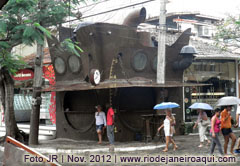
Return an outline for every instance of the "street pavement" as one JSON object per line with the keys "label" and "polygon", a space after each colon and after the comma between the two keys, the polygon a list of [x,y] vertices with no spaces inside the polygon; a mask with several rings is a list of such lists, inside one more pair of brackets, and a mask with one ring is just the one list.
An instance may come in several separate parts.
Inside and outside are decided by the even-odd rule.
{"label": "street pavement", "polygon": [[[199,135],[184,135],[182,136],[174,136],[175,141],[178,146],[178,150],[174,151],[171,145],[168,152],[162,152],[165,146],[165,145],[162,141],[145,143],[146,142],[116,142],[113,152],[113,147],[108,144],[108,142],[103,142],[101,145],[97,144],[97,141],[78,141],[67,139],[62,139],[46,140],[40,141],[39,145],[32,147],[39,152],[44,154],[51,158],[56,159],[60,165],[65,165],[132,165],[172,165],[176,166],[181,165],[205,165],[205,163],[211,166],[224,165],[240,166],[240,155],[233,159],[237,161],[233,163],[227,162],[219,163],[218,159],[221,157],[216,146],[214,154],[216,156],[213,161],[218,161],[217,163],[207,163],[208,160],[212,161],[212,159],[209,153],[210,149],[210,145],[206,145],[202,148],[198,148],[199,142]],[[185,163],[170,163],[175,159],[180,161],[180,157],[184,158],[189,162]],[[200,156],[204,156],[201,162],[196,162],[199,160]],[[223,146],[223,137],[221,135],[221,142]],[[0,154],[0,160],[2,155],[2,151]],[[229,155],[229,157],[234,157],[236,156]],[[229,146],[230,149],[231,140]],[[236,134],[237,136],[240,134]]]}

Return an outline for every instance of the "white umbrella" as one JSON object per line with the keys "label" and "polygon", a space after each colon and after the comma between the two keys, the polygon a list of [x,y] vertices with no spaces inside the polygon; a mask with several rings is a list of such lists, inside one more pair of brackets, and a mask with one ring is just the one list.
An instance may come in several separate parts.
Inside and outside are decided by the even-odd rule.
{"label": "white umbrella", "polygon": [[189,108],[193,109],[197,109],[208,110],[213,110],[213,109],[209,104],[205,103],[196,103],[192,104]]}
{"label": "white umbrella", "polygon": [[240,104],[240,102],[239,98],[238,98],[234,96],[225,96],[227,97],[223,97],[218,100],[217,105],[218,106],[223,106],[232,105],[236,105]]}

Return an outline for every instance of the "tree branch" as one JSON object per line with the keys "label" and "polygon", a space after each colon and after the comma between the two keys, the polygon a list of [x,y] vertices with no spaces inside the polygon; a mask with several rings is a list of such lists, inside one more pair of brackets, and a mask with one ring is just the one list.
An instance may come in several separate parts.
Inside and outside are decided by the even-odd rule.
{"label": "tree branch", "polygon": [[4,111],[5,109],[5,89],[4,91],[5,87],[3,81],[3,77],[4,77],[2,73],[2,69],[0,69],[0,97],[1,103],[3,106]]}

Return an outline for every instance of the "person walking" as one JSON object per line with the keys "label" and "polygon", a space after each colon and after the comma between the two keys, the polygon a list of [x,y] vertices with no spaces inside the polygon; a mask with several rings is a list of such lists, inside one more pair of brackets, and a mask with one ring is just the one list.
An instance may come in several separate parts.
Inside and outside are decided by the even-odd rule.
{"label": "person walking", "polygon": [[194,126],[193,127],[194,130],[198,125],[199,133],[200,141],[200,145],[198,146],[199,148],[203,147],[204,140],[205,141],[207,141],[207,145],[211,143],[210,142],[206,136],[206,130],[208,126],[210,123],[210,122],[207,116],[206,112],[202,111],[204,110],[199,109],[197,110],[198,112],[198,118]]}
{"label": "person walking", "polygon": [[114,145],[114,111],[110,105],[111,104],[106,104],[106,108],[108,109],[107,114],[107,134],[110,145]]}
{"label": "person walking", "polygon": [[231,126],[232,128],[231,119],[232,119],[231,114],[232,107],[233,106],[229,105],[224,108],[224,109],[221,113],[221,130],[224,137],[224,152],[226,156],[227,154],[227,149],[229,141],[229,137],[230,138],[232,139],[231,150],[230,148],[230,153],[234,155],[233,151],[234,145],[235,147],[236,138],[235,134],[232,131]]}
{"label": "person walking", "polygon": [[102,134],[104,130],[106,127],[106,118],[105,114],[102,110],[102,109],[101,105],[97,105],[96,107],[97,111],[95,114],[96,124],[96,129],[98,136],[99,141],[98,144],[101,144],[102,142]]}
{"label": "person walking", "polygon": [[[236,111],[236,123],[234,127],[237,128],[240,127],[240,105],[237,106],[237,111]],[[238,145],[237,145],[237,148],[238,150],[240,149],[240,138],[239,138],[239,140],[238,140]],[[240,137],[240,136],[239,136]]]}
{"label": "person walking", "polygon": [[219,135],[220,129],[221,120],[219,120],[220,115],[220,111],[222,111],[218,108],[214,110],[214,115],[211,119],[211,127],[210,131],[212,138],[210,149],[210,154],[212,155],[214,151],[216,144],[218,147],[218,149],[221,155],[224,155],[221,144],[219,139]]}
{"label": "person walking", "polygon": [[162,125],[158,128],[158,132],[160,132],[161,129],[164,128],[164,132],[166,140],[166,146],[164,150],[163,151],[163,152],[167,152],[168,150],[169,143],[172,143],[174,147],[174,152],[178,147],[172,137],[173,137],[173,135],[175,131],[174,126],[176,123],[175,119],[171,112],[171,109],[168,109],[164,112],[166,112],[166,117]]}

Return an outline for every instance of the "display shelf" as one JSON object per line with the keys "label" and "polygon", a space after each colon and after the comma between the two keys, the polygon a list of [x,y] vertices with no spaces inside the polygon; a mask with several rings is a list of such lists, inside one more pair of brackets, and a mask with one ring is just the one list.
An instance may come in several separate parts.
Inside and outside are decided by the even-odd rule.
{"label": "display shelf", "polygon": [[207,93],[193,93],[190,95],[195,96],[224,96],[225,94],[225,92],[211,92],[213,93],[209,92]]}

